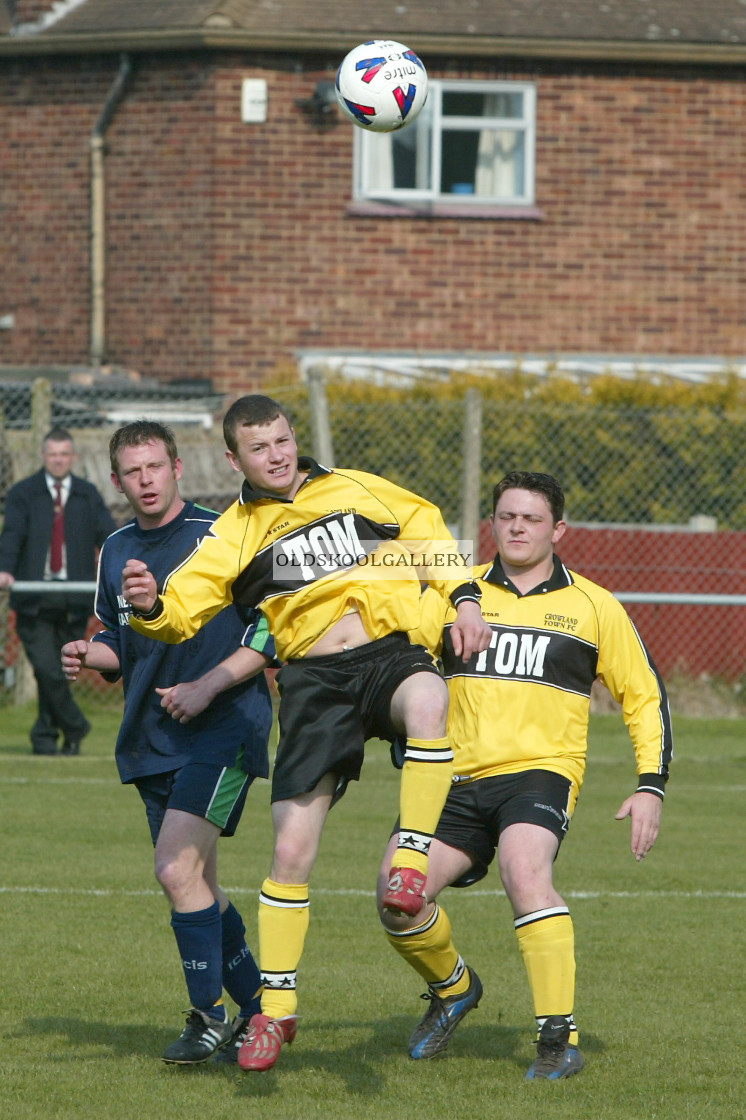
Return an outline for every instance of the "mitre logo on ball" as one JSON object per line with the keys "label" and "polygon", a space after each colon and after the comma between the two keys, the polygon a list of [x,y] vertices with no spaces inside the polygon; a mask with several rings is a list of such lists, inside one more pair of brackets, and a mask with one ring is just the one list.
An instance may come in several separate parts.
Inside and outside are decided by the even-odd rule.
{"label": "mitre logo on ball", "polygon": [[385,133],[397,130],[414,121],[424,107],[428,92],[428,78],[426,70],[420,58],[404,44],[391,40],[372,40],[356,47],[345,56],[338,70],[335,87],[338,100],[344,114],[358,126],[368,131]]}

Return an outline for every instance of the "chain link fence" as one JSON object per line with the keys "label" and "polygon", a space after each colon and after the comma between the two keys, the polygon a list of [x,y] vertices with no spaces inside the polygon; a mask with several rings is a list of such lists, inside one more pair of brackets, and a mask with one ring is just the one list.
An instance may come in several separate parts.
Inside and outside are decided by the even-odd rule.
{"label": "chain link fence", "polygon": [[[693,698],[696,686],[708,685],[702,711],[738,715],[746,652],[746,403],[734,387],[632,392],[621,383],[600,394],[565,379],[550,384],[519,376],[485,379],[461,377],[449,381],[393,386],[346,382],[317,367],[303,383],[266,388],[293,416],[300,449],[328,464],[379,473],[439,504],[454,535],[477,542],[477,558],[486,562],[493,555],[488,519],[493,484],[510,469],[541,470],[557,475],[566,490],[569,529],[558,550],[566,564],[608,587],[625,603],[671,689],[673,701]],[[235,499],[241,481],[225,460],[220,421],[229,400],[204,388],[146,387],[121,382],[92,387],[57,384],[48,378],[21,386],[0,382],[5,421],[0,438],[0,503],[11,483],[38,469],[41,439],[53,421],[72,431],[79,455],[76,470],[98,486],[119,523],[130,515],[109,480],[108,439],[118,424],[144,415],[172,425],[184,463],[183,494],[222,511]],[[34,692],[4,595],[0,594],[0,640],[5,665],[0,704],[26,699]],[[78,693],[120,704],[119,691],[86,672]]]}

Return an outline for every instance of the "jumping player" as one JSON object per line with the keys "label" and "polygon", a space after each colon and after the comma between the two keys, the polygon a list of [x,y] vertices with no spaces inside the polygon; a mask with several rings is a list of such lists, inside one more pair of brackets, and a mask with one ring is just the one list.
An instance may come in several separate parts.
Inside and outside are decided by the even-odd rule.
{"label": "jumping player", "polygon": [[[381,904],[395,913],[418,913],[422,905],[429,845],[451,782],[452,752],[446,736],[447,689],[428,652],[407,638],[419,615],[420,581],[410,559],[416,552],[427,580],[438,584],[454,605],[453,646],[466,660],[484,648],[491,634],[479,611],[478,593],[436,506],[384,479],[362,472],[325,468],[309,458],[299,459],[293,429],[281,405],[266,396],[256,395],[240,398],[227,412],[223,426],[229,463],[246,477],[239,500],[217,521],[191,558],[169,574],[160,592],[146,562],[132,559],[123,571],[123,595],[133,607],[132,625],[143,634],[174,643],[190,637],[229,601],[264,611],[284,666],[280,673],[280,738],[272,785],[275,846],[271,872],[260,890],[259,919],[262,1013],[253,1017],[238,1059],[243,1069],[268,1070],[296,1031],[296,977],[309,920],[309,882],[327,812],[349,782],[359,777],[366,738],[406,735],[400,797],[401,828],[392,853]],[[395,566],[399,577],[378,578]]]}

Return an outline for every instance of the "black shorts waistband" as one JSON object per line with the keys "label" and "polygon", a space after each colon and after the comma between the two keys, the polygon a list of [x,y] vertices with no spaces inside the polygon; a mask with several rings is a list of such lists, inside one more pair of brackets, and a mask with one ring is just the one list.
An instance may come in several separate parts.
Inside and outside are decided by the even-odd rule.
{"label": "black shorts waistband", "polygon": [[329,667],[355,664],[394,649],[403,645],[410,646],[409,638],[405,633],[397,631],[378,639],[373,640],[348,650],[342,650],[332,654],[317,656],[308,656],[300,658],[289,658],[286,664],[298,666],[306,665],[311,666]]}

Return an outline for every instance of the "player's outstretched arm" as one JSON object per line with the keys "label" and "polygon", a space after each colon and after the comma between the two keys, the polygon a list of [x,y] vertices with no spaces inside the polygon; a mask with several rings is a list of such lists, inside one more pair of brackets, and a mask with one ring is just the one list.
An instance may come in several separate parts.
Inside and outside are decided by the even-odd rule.
{"label": "player's outstretched arm", "polygon": [[624,820],[628,815],[631,819],[631,832],[630,847],[635,858],[639,863],[651,849],[656,841],[659,832],[662,810],[662,799],[654,794],[645,792],[636,792],[625,800],[616,814],[615,820]]}
{"label": "player's outstretched arm", "polygon": [[482,652],[488,648],[492,633],[490,628],[483,618],[479,604],[473,601],[466,601],[459,604],[457,608],[457,616],[451,627],[451,639],[456,656],[460,656],[466,664],[475,653]]}
{"label": "player's outstretched arm", "polygon": [[134,559],[129,559],[122,572],[122,594],[135,610],[147,614],[153,609],[158,597],[156,581],[144,562]]}
{"label": "player's outstretched arm", "polygon": [[161,696],[161,705],[173,718],[181,723],[186,723],[206,709],[211,702],[222,692],[249,679],[272,664],[271,660],[257,651],[247,647],[240,647],[230,656],[195,681],[183,682],[167,688],[156,688],[157,694]]}
{"label": "player's outstretched arm", "polygon": [[81,639],[66,643],[61,650],[61,660],[63,673],[68,680],[74,680],[78,677],[80,670],[84,667],[107,673],[118,673],[120,669],[119,659],[115,651],[109,646],[102,642],[90,642]]}

